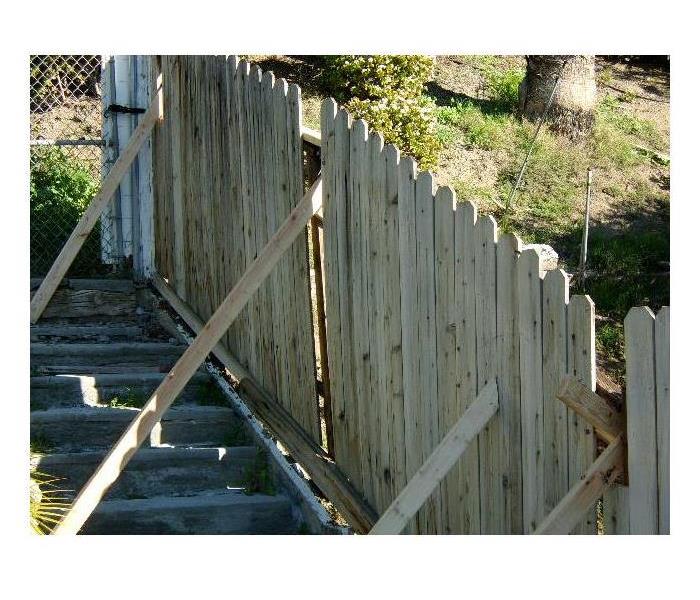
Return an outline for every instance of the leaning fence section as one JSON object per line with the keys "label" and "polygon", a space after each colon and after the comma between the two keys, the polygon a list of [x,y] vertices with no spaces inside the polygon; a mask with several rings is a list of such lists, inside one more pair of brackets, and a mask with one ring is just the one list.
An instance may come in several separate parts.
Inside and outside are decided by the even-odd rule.
{"label": "leaning fence section", "polygon": [[[568,373],[595,389],[594,306],[587,296],[568,297],[569,279],[562,270],[544,271],[537,251],[524,248],[516,235],[501,233],[493,217],[478,217],[474,204],[457,201],[451,188],[435,188],[432,174],[417,171],[416,163],[351,116],[328,99],[322,106],[322,173],[324,184],[324,254],[328,349],[337,462],[379,513],[383,512],[481,390],[492,380],[498,380],[500,410],[420,511],[408,529],[422,533],[530,533],[584,473],[595,458],[594,433],[554,397],[561,377]],[[593,510],[576,530],[580,533],[596,533]]]}
{"label": "leaning fence section", "polygon": [[[154,60],[154,70],[162,73],[165,120],[156,128],[153,146],[154,184],[155,266],[185,302],[206,322],[303,195],[300,88],[233,57],[161,56]],[[301,235],[238,317],[222,341],[263,387],[285,407],[314,439],[320,441],[307,240]]]}

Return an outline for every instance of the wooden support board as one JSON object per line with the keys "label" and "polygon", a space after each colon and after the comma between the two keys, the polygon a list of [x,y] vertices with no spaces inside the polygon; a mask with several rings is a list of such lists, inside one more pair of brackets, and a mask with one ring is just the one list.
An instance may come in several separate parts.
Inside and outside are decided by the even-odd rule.
{"label": "wooden support board", "polygon": [[199,334],[171,370],[77,495],[69,511],[55,528],[54,534],[76,534],[95,508],[108,488],[117,478],[128,462],[199,367],[224,334],[242,308],[259,288],[281,257],[289,248],[312,216],[321,206],[322,191],[321,180],[318,179],[221,304]]}
{"label": "wooden support board", "polygon": [[440,483],[465,450],[496,412],[499,406],[499,397],[497,385],[494,381],[484,387],[476,400],[458,420],[412,478],[407,485],[373,527],[369,534],[399,534],[425,501]]}
{"label": "wooden support board", "polygon": [[623,471],[624,454],[625,450],[623,436],[618,436],[601,454],[593,463],[582,478],[540,524],[534,534],[567,534],[580,522],[585,519],[587,514],[608,487],[612,486]]}
{"label": "wooden support board", "polygon": [[624,424],[622,415],[613,408],[587,386],[571,376],[564,376],[561,381],[556,397],[573,410],[595,428],[602,439],[609,443],[618,437],[623,430]]}
{"label": "wooden support board", "polygon": [[112,167],[102,183],[100,190],[90,203],[57,257],[31,301],[30,308],[30,322],[36,323],[89,235],[103,212],[130,166],[148,137],[156,122],[163,117],[162,88],[158,87],[155,97],[124,149]]}
{"label": "wooden support board", "polygon": [[[292,456],[309,474],[315,484],[337,508],[353,529],[359,533],[367,533],[377,519],[377,514],[363,499],[361,495],[352,485],[339,467],[305,431],[279,401],[271,397],[255,380],[252,376],[226,348],[220,341],[212,351],[236,382],[236,389],[253,413],[261,420],[289,451]],[[152,280],[155,287],[196,335],[202,331],[204,324],[190,307],[180,299],[171,287],[157,273]]]}

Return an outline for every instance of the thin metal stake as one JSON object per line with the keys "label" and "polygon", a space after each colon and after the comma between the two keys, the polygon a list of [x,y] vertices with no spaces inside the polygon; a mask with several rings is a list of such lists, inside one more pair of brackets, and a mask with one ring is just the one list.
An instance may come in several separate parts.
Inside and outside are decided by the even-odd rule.
{"label": "thin metal stake", "polygon": [[588,239],[591,201],[592,177],[592,170],[589,166],[587,174],[587,183],[586,202],[585,217],[583,235],[581,248],[579,270],[582,290],[585,282],[585,267],[587,256]]}

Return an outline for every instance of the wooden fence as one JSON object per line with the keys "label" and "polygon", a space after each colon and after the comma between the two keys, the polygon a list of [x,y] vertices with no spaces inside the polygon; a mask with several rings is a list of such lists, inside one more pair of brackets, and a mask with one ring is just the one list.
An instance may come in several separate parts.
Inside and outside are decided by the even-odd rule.
{"label": "wooden fence", "polygon": [[604,496],[605,531],[611,534],[670,534],[670,445],[670,308],[665,306],[655,315],[646,307],[637,307],[630,310],[625,320],[626,376],[626,398],[628,473],[629,486],[617,486]]}
{"label": "wooden fence", "polygon": [[[371,508],[381,515],[487,385],[498,382],[498,410],[405,529],[417,533],[532,533],[585,475],[597,457],[594,427],[556,397],[563,376],[571,375],[591,390],[596,390],[594,307],[589,296],[569,296],[569,277],[561,270],[545,271],[540,256],[512,234],[500,232],[493,217],[479,215],[471,202],[457,202],[451,188],[435,188],[432,174],[418,171],[416,164],[329,99],[323,102],[321,136],[323,223],[323,278],[326,322],[327,377],[333,406],[326,427],[334,433],[334,461]],[[161,57],[154,59],[154,71],[162,71],[165,120],[156,126],[153,149],[156,268],[203,322],[207,320],[303,194],[300,89],[233,57]],[[320,441],[307,239],[300,237],[250,302],[221,341],[266,392],[291,414],[316,443]],[[608,485],[604,503],[607,533],[668,532],[668,309],[654,318],[647,309],[633,309],[626,321],[628,357],[629,487]],[[590,509],[573,532],[590,535],[597,532],[595,509]],[[324,455],[314,467],[323,470]]]}
{"label": "wooden fence", "polygon": [[[163,103],[167,118],[156,128],[153,147],[155,244],[156,268],[202,320],[206,321],[303,195],[300,87],[288,84],[235,57],[193,56],[160,56],[154,60],[153,69],[163,74]],[[276,398],[317,442],[320,438],[307,247],[305,236],[300,236],[235,322],[222,341],[266,391]]]}
{"label": "wooden fence", "polygon": [[[380,513],[386,508],[488,381],[498,379],[500,409],[479,438],[420,511],[411,530],[423,533],[530,533],[582,475],[595,458],[594,433],[554,397],[562,375],[569,373],[595,389],[594,307],[587,295],[568,298],[568,278],[560,269],[544,274],[536,250],[522,250],[521,240],[511,234],[501,234],[493,217],[478,217],[473,203],[456,201],[451,188],[435,189],[431,173],[417,172],[416,163],[374,133],[328,99],[322,106],[322,155],[327,333],[337,463]],[[577,530],[581,533],[594,533],[597,526],[593,512]]]}

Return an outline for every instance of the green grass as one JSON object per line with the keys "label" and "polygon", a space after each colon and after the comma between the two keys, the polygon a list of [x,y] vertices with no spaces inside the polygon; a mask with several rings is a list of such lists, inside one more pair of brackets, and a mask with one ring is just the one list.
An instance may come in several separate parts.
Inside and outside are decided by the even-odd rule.
{"label": "green grass", "polygon": [[622,320],[631,306],[647,305],[656,310],[669,302],[670,290],[666,264],[669,260],[670,240],[667,231],[649,232],[627,233],[612,237],[592,235],[589,241],[589,250],[587,268],[591,273],[586,282],[586,292],[592,295],[598,309],[604,313]]}
{"label": "green grass", "polygon": [[515,121],[511,115],[498,110],[486,109],[475,102],[467,101],[455,101],[449,106],[437,107],[438,137],[444,144],[461,143],[470,148],[477,148],[487,150],[493,150],[503,148],[509,141],[509,132]]}
{"label": "green grass", "polygon": [[45,454],[49,452],[54,448],[54,443],[44,432],[40,432],[35,434],[30,437],[30,452],[33,454]]}

